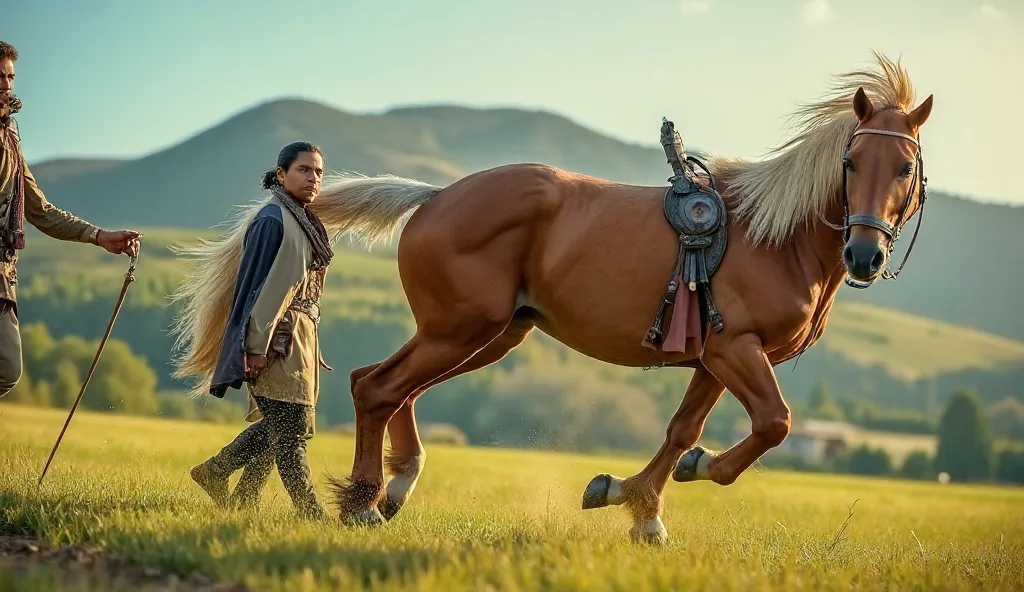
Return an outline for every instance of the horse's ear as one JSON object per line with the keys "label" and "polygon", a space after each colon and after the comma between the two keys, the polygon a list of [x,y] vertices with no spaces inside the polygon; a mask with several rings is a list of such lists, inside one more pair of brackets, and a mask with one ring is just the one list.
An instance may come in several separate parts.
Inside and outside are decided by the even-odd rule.
{"label": "horse's ear", "polygon": [[933,95],[929,95],[920,105],[908,114],[908,122],[911,128],[915,130],[919,129],[927,120],[932,109],[933,103]]}
{"label": "horse's ear", "polygon": [[862,123],[868,120],[874,114],[874,107],[870,100],[867,96],[862,87],[859,87],[854,96],[853,103],[854,112]]}

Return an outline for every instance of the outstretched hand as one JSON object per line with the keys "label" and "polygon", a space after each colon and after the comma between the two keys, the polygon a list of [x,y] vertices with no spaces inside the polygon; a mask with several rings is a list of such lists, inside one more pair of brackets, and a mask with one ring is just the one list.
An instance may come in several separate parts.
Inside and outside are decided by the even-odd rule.
{"label": "outstretched hand", "polygon": [[96,237],[97,244],[109,252],[115,254],[119,254],[126,253],[133,257],[138,255],[140,233],[135,231],[127,230],[109,231],[101,230]]}

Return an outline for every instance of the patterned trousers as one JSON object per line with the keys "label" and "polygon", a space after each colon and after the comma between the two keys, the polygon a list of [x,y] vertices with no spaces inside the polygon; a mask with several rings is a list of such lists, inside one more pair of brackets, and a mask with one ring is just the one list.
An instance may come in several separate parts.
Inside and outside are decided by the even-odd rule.
{"label": "patterned trousers", "polygon": [[245,429],[231,442],[207,462],[213,475],[224,479],[239,469],[245,468],[233,495],[235,502],[240,505],[255,505],[258,501],[276,461],[281,480],[295,507],[303,514],[321,516],[324,512],[315,493],[306,454],[306,445],[309,438],[309,423],[311,415],[309,406],[279,401],[256,396],[255,401],[263,417]]}

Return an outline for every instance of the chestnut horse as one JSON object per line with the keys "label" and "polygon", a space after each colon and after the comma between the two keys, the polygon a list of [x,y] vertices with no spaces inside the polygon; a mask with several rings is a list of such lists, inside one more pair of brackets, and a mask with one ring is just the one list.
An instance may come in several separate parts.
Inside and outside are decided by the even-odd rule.
{"label": "chestnut horse", "polygon": [[[832,97],[800,108],[801,130],[760,163],[712,157],[708,165],[728,210],[728,247],[711,280],[711,291],[725,323],[722,332],[708,332],[702,351],[668,352],[641,346],[677,261],[678,237],[661,210],[667,187],[627,185],[539,164],[512,164],[474,173],[443,188],[393,176],[330,175],[313,206],[335,237],[349,232],[372,244],[393,234],[410,212],[397,249],[398,270],[416,325],[415,335],[387,360],[351,372],[351,389],[356,415],[355,455],[350,477],[329,480],[345,524],[379,524],[391,519],[409,499],[426,458],[414,417],[414,402],[430,387],[501,360],[536,328],[586,356],[625,367],[686,366],[696,370],[667,429],[664,442],[644,469],[627,478],[599,474],[584,491],[583,508],[623,505],[632,513],[634,539],[663,543],[668,536],[660,517],[666,483],[705,480],[728,486],[756,460],[787,437],[792,419],[772,367],[791,358],[821,337],[835,296],[845,280],[862,288],[886,276],[893,244],[904,224],[921,209],[926,195],[918,132],[931,113],[932,96],[915,107],[914,90],[903,67],[876,53],[877,68],[840,75]],[[751,435],[722,453],[695,446],[708,415],[727,389],[742,403],[751,420]],[[385,460],[385,428],[393,444]]]}

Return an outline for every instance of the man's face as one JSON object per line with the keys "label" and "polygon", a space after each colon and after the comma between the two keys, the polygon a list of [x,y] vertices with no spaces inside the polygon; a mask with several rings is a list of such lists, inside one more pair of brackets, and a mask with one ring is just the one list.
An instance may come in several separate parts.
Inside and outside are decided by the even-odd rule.
{"label": "man's face", "polygon": [[301,152],[286,173],[279,167],[277,173],[277,178],[286,191],[298,200],[305,203],[312,202],[318,194],[323,177],[323,160],[319,153],[307,152]]}
{"label": "man's face", "polygon": [[12,60],[8,59],[0,59],[0,113],[6,111],[8,101],[12,92],[15,76],[14,64]]}

